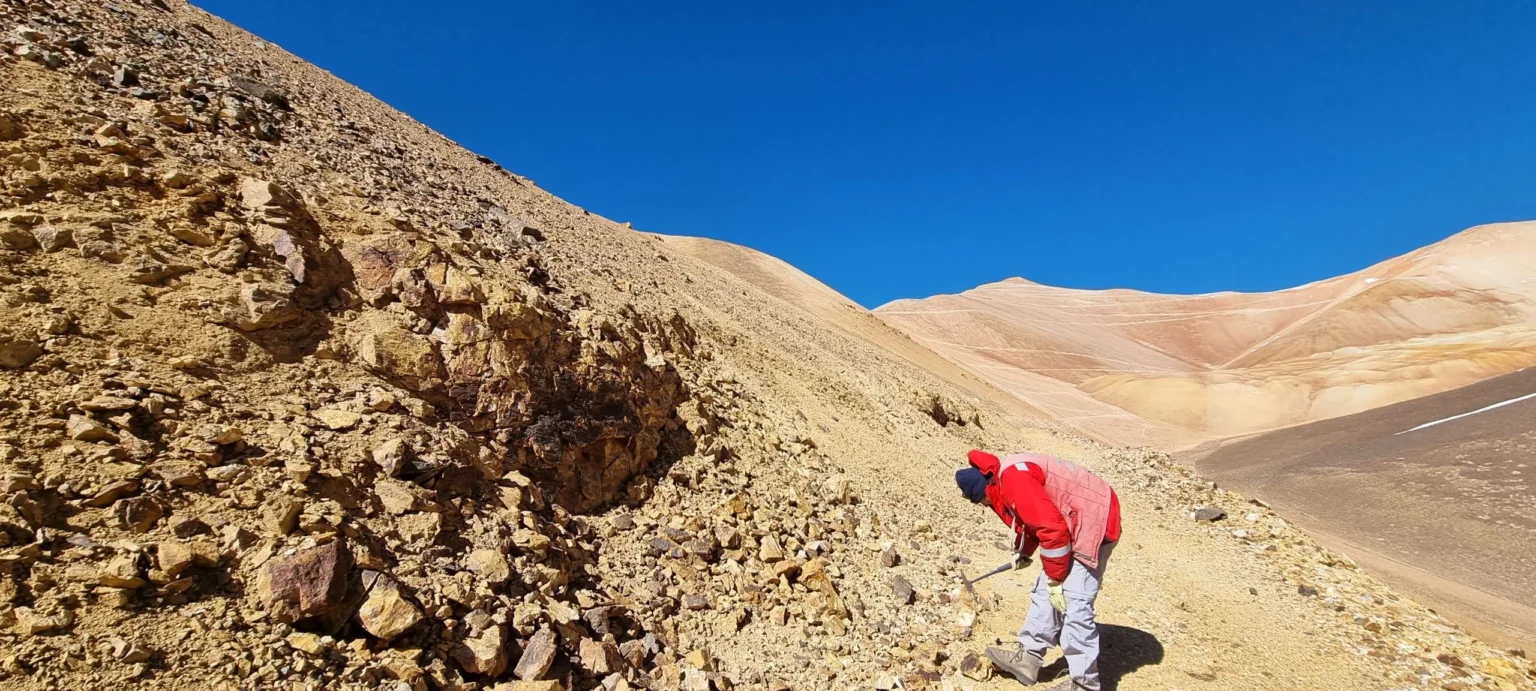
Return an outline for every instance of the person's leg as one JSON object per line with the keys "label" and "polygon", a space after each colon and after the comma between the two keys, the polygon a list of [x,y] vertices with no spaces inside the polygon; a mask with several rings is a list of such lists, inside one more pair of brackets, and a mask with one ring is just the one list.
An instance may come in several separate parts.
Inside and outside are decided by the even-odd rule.
{"label": "person's leg", "polygon": [[1062,631],[1062,616],[1054,610],[1050,602],[1047,577],[1042,572],[1038,578],[1031,596],[1030,605],[1024,622],[1018,634],[1020,648],[1042,660],[1049,649],[1057,644]]}
{"label": "person's leg", "polygon": [[1019,647],[1011,650],[990,646],[984,652],[997,668],[1011,675],[1020,682],[1027,685],[1036,683],[1045,652],[1056,643],[1060,631],[1061,619],[1050,605],[1046,577],[1042,574],[1037,581],[1025,622],[1019,633]]}
{"label": "person's leg", "polygon": [[1095,602],[1101,586],[1103,574],[1115,543],[1105,543],[1100,550],[1098,569],[1090,569],[1076,562],[1063,585],[1067,611],[1061,630],[1061,643],[1071,677],[1082,687],[1091,691],[1098,691],[1101,687],[1098,668],[1100,645],[1099,627],[1096,621]]}

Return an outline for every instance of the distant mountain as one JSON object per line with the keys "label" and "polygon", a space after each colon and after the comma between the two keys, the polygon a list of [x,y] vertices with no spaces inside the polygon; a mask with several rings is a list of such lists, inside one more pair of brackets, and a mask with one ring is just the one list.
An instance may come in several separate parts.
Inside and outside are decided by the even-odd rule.
{"label": "distant mountain", "polygon": [[1122,290],[1090,291],[1048,287],[1017,278],[984,285],[960,294],[891,302],[874,311],[888,323],[1068,425],[1107,442],[1177,450],[1220,439],[1341,416],[1449,390],[1536,364],[1536,223],[1509,223],[1474,227],[1441,242],[1349,275],[1270,293],[1219,293],[1185,296]]}

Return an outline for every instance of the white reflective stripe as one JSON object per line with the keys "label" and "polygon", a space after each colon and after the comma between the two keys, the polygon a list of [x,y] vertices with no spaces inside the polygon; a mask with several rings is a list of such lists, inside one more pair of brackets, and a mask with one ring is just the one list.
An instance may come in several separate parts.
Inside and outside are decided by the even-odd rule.
{"label": "white reflective stripe", "polygon": [[1072,550],[1070,545],[1061,547],[1049,549],[1041,547],[1040,552],[1041,556],[1047,558],[1058,558],[1069,555]]}

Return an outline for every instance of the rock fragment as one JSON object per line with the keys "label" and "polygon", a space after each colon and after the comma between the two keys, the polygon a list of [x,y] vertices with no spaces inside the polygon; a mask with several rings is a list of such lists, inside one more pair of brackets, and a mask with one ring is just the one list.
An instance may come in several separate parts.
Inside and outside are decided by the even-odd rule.
{"label": "rock fragment", "polygon": [[540,680],[548,671],[552,665],[557,651],[557,640],[553,631],[546,628],[535,633],[526,644],[514,670],[514,674],[520,679],[526,681]]}
{"label": "rock fragment", "polygon": [[288,623],[322,614],[341,604],[347,587],[347,577],[352,567],[350,555],[338,539],[320,546],[302,550],[290,556],[275,558],[262,569],[258,582],[258,593],[266,609],[280,621]]}

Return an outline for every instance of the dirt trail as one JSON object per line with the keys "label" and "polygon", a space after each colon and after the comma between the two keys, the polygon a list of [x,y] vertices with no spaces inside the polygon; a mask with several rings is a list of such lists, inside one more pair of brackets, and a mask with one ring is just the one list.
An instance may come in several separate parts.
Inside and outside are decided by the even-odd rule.
{"label": "dirt trail", "polygon": [[[759,286],[672,244],[572,206],[272,45],[181,2],[61,3],[11,0],[0,12],[0,493],[0,686],[22,689],[434,689],[517,691],[652,689],[1009,688],[974,663],[981,648],[1021,619],[1023,578],[1014,573],[983,584],[979,601],[960,596],[959,578],[1000,560],[1001,526],[955,496],[950,475],[968,448],[1057,452],[1084,461],[1116,485],[1127,513],[1127,536],[1112,565],[1103,606],[1119,688],[1528,688],[1530,664],[1481,643],[1369,577],[1268,510],[1210,485],[1161,454],[1108,448],[1054,429],[1030,408],[891,331],[804,276]],[[1194,523],[1191,511],[1215,502],[1231,514],[1223,524]],[[772,294],[784,284],[821,296],[814,305]]]}

